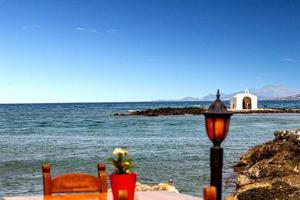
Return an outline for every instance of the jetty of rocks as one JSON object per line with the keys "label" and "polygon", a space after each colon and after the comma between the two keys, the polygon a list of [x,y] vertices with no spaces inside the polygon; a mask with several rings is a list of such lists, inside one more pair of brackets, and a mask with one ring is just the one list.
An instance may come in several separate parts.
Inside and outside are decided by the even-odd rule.
{"label": "jetty of rocks", "polygon": [[[200,115],[208,109],[207,107],[201,107],[196,106],[194,107],[170,107],[153,109],[149,109],[137,111],[131,111],[127,113],[115,113],[112,115],[119,116],[135,115],[140,116],[153,116],[174,115]],[[261,109],[251,110],[229,110],[236,114],[243,114],[262,113],[299,113],[300,115],[300,108],[295,109],[279,108],[259,108]]]}

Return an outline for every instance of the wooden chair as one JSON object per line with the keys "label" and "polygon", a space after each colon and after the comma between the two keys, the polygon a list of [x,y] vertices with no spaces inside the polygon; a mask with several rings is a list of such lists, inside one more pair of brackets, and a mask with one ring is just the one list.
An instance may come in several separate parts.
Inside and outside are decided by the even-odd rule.
{"label": "wooden chair", "polygon": [[92,192],[107,193],[107,181],[106,174],[105,170],[106,168],[104,163],[98,163],[98,176],[99,177],[84,173],[72,173],[66,174],[59,176],[57,176],[52,179],[50,169],[50,164],[43,164],[42,167],[43,185],[44,191],[44,195],[50,195],[53,193],[73,193],[88,192]]}

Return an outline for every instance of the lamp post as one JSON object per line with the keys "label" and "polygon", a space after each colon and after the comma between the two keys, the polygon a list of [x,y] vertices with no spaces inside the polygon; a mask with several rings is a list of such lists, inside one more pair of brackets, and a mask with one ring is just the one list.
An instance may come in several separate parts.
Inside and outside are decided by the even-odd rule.
{"label": "lamp post", "polygon": [[218,89],[216,97],[216,100],[212,103],[207,111],[203,113],[205,117],[206,131],[209,138],[212,141],[213,145],[210,150],[210,156],[211,178],[211,186],[215,186],[217,190],[217,200],[222,200],[222,178],[223,156],[223,149],[221,146],[221,142],[226,138],[229,128],[230,118],[233,113],[228,111],[223,103],[220,99],[220,94]]}

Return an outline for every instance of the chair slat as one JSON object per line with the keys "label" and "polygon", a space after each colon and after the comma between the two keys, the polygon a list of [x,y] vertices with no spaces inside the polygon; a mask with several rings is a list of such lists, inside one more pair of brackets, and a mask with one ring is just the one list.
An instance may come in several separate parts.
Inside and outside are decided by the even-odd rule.
{"label": "chair slat", "polygon": [[104,163],[98,163],[98,175],[100,182],[100,192],[102,193],[106,193],[107,191],[107,179],[106,168]]}
{"label": "chair slat", "polygon": [[73,192],[99,192],[100,190],[99,185],[99,181],[98,177],[87,174],[81,174],[71,173],[73,174],[68,174],[56,177],[52,179],[51,184],[52,192],[55,193],[61,193],[66,192],[64,193]]}

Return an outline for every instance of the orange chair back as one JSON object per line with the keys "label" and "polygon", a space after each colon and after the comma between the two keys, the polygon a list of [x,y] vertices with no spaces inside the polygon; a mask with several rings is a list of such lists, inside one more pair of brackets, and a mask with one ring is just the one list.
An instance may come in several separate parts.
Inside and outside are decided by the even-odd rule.
{"label": "orange chair back", "polygon": [[205,187],[203,190],[203,196],[204,200],[216,200],[217,195],[217,191],[215,186],[210,186],[212,187]]}
{"label": "orange chair back", "polygon": [[50,195],[53,193],[68,193],[91,192],[96,192],[103,193],[107,192],[107,187],[105,167],[105,163],[98,163],[98,176],[99,177],[84,173],[71,173],[55,177],[52,179],[51,177],[50,164],[42,164],[43,185],[44,191],[44,195]]}
{"label": "orange chair back", "polygon": [[118,200],[128,200],[128,191],[126,190],[122,190],[118,191]]}

